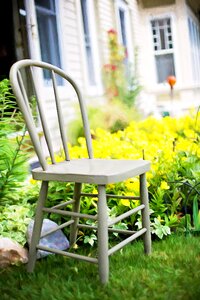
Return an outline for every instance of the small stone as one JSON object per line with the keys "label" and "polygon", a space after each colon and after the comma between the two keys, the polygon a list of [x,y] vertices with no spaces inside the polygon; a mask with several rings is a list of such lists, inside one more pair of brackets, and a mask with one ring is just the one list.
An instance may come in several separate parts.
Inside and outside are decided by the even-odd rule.
{"label": "small stone", "polygon": [[1,237],[0,240],[0,268],[4,268],[10,265],[14,264],[23,263],[27,263],[28,261],[28,253],[27,249],[24,248],[18,243],[17,242],[10,239],[9,238]]}
{"label": "small stone", "polygon": [[[58,230],[40,239],[39,245],[61,250],[65,250],[69,248],[69,242],[67,238],[64,234],[61,229]],[[42,230],[41,234],[43,235],[49,231],[58,227],[57,223],[54,222],[48,219],[44,219],[43,221]],[[27,233],[27,240],[29,245],[30,247],[30,245],[34,223],[32,219],[28,226]],[[39,259],[48,255],[53,254],[53,253],[41,250],[37,250],[37,259]]]}

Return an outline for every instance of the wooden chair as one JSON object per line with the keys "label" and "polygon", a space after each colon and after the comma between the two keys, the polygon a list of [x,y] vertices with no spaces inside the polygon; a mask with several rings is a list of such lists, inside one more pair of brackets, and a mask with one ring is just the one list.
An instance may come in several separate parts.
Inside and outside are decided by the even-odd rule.
{"label": "wooden chair", "polygon": [[[35,266],[37,249],[39,249],[98,264],[100,281],[105,284],[109,278],[109,256],[129,243],[138,237],[143,235],[145,253],[150,255],[151,249],[151,241],[149,212],[148,193],[146,181],[146,173],[150,168],[150,162],[145,160],[99,159],[93,157],[92,146],[92,142],[88,119],[84,102],[78,87],[74,81],[62,70],[55,66],[44,62],[27,59],[14,63],[10,71],[10,82],[19,107],[22,113],[36,153],[38,157],[41,167],[34,169],[32,172],[33,179],[41,181],[41,188],[37,205],[32,240],[29,249],[28,271],[32,272]],[[97,257],[91,257],[77,254],[71,251],[63,251],[42,246],[39,243],[44,212],[60,214],[69,217],[69,221],[57,228],[59,229],[65,226],[70,226],[70,249],[77,240],[77,232],[79,228],[93,228],[95,227],[79,223],[79,218],[87,218],[97,221]],[[64,122],[65,118],[61,104],[58,85],[58,75],[64,83],[66,81],[74,90],[79,103],[84,129],[87,147],[88,158],[80,159],[70,159],[67,143],[66,130]],[[38,74],[42,74],[43,70],[48,70],[55,103],[59,130],[65,155],[65,162],[56,163],[53,146],[54,136],[49,127],[44,99],[41,96],[41,91]],[[50,208],[45,207],[45,202],[48,190],[48,185],[49,181],[71,182],[75,183],[74,194],[73,199]],[[142,229],[137,231],[127,230],[115,230],[120,233],[129,235],[125,238],[116,245],[109,249],[108,238],[113,225],[138,212],[141,211],[142,221]],[[106,184],[121,182],[138,175],[140,183],[140,196],[136,197],[111,195],[106,194]],[[98,211],[96,216],[80,213],[80,198],[87,195],[81,192],[82,183],[93,184],[97,185]],[[118,216],[110,222],[108,216],[107,199],[112,196],[112,198],[127,199],[140,199],[140,205]],[[30,86],[31,81],[38,108],[38,115],[37,119],[40,119],[44,137],[46,142],[51,163],[47,162],[46,156],[41,145],[35,120],[29,102]],[[67,206],[73,204],[73,210],[67,209]],[[22,80],[26,73],[26,81]],[[26,86],[29,86],[28,92]],[[28,77],[28,85],[26,83]],[[87,196],[95,196],[88,194]]]}

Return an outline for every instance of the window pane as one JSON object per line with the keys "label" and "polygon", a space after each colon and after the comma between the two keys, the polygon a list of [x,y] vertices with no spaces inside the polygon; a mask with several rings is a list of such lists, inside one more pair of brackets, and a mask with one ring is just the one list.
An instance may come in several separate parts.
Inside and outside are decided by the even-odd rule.
{"label": "window pane", "polygon": [[171,27],[168,27],[168,33],[171,33]]}
{"label": "window pane", "polygon": [[[151,20],[152,32],[153,36],[154,50],[161,50],[172,49],[173,47],[173,43],[171,25],[171,20],[170,18],[167,18],[163,19],[156,19],[152,21]],[[156,43],[155,40],[155,39],[157,39]],[[156,45],[154,44],[157,43]]]}
{"label": "window pane", "polygon": [[[40,6],[36,6],[37,19],[39,35],[41,55],[41,59],[46,62],[53,64],[59,67],[61,67],[60,53],[58,35],[56,17],[54,0],[46,1],[37,0],[36,3],[38,3]],[[48,71],[44,72],[44,77],[47,81],[50,80],[50,75]],[[60,82],[59,80],[58,84],[62,84],[61,80]],[[43,5],[45,6],[43,8],[42,5]]]}
{"label": "window pane", "polygon": [[124,48],[125,57],[124,58],[124,62],[127,74],[128,74],[128,65],[132,55],[132,51],[129,46],[131,46],[129,43],[128,37],[129,31],[129,27],[130,23],[129,20],[128,5],[123,1],[118,0],[117,3],[117,10],[118,22],[119,30],[120,42]]}
{"label": "window pane", "polygon": [[164,29],[161,28],[160,31],[160,37],[161,49],[166,49],[165,40],[165,36]]}
{"label": "window pane", "polygon": [[127,40],[126,36],[125,21],[125,14],[124,10],[120,9],[119,10],[120,23],[121,29],[122,43],[126,48],[127,46]]}
{"label": "window pane", "polygon": [[156,61],[157,75],[158,83],[162,83],[162,82],[166,81],[167,77],[170,75],[175,75],[174,59],[173,54],[166,54],[162,55],[159,55],[155,56]]}
{"label": "window pane", "polygon": [[53,1],[51,0],[35,0],[35,2],[36,6],[40,6],[44,8],[51,9],[55,10],[55,4],[54,0]]}
{"label": "window pane", "polygon": [[200,46],[200,27],[198,23],[193,19],[190,16],[188,19],[189,35],[190,35],[191,51],[192,67],[193,71],[193,79],[195,83],[199,84],[200,82],[200,50],[199,52]]}
{"label": "window pane", "polygon": [[161,27],[164,25],[164,20],[162,19],[160,20],[158,20],[158,26]]}

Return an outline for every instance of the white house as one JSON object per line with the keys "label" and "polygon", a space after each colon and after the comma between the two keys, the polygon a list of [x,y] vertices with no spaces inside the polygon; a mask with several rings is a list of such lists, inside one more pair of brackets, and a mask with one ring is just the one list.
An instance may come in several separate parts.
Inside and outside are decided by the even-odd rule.
{"label": "white house", "polygon": [[174,90],[174,105],[178,104],[176,109],[187,108],[193,103],[197,106],[200,102],[200,12],[200,1],[170,0],[157,1],[151,0],[138,1],[138,3],[140,36],[137,41],[141,50],[140,55],[141,60],[139,65],[140,69],[141,79],[145,88],[146,95],[151,96],[155,99],[158,105],[162,106],[170,106],[169,95],[169,86],[165,81],[168,75],[175,75],[177,81]]}
{"label": "white house", "polygon": [[[5,0],[1,2],[0,19],[1,24],[0,65],[0,78],[8,76],[9,68],[14,61],[23,58],[41,59],[61,67],[77,81],[88,101],[103,101],[104,95],[104,88],[102,80],[102,67],[108,62],[109,52],[107,31],[114,28],[118,34],[119,42],[126,48],[129,62],[134,62],[136,48],[138,53],[137,63],[139,80],[144,89],[141,97],[144,108],[150,106],[154,103],[162,110],[171,109],[170,87],[166,82],[167,75],[175,75],[176,81],[174,92],[173,107],[178,103],[178,109],[191,106],[193,102],[197,107],[200,103],[200,0],[195,0],[23,0]],[[49,79],[47,74],[43,74],[43,83],[44,89],[48,90]],[[61,83],[59,88],[64,90]]]}

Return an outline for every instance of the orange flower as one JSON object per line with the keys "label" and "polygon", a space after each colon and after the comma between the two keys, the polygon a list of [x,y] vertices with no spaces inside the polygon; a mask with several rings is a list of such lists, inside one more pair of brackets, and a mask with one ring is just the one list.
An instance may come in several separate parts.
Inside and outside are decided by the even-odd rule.
{"label": "orange flower", "polygon": [[176,81],[176,77],[171,75],[167,77],[167,81],[170,86],[173,87],[175,85]]}

